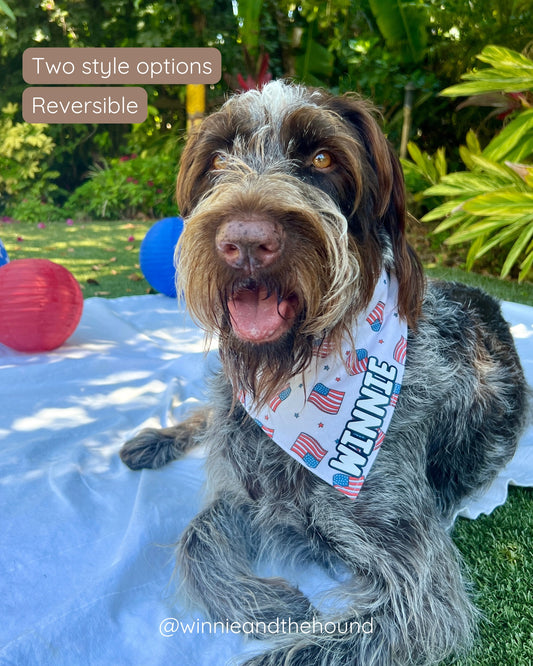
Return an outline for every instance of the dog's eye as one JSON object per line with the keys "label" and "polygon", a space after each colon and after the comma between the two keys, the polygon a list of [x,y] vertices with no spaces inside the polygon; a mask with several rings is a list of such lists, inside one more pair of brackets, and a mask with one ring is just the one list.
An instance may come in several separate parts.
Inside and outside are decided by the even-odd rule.
{"label": "dog's eye", "polygon": [[220,154],[218,154],[213,157],[212,164],[212,168],[216,170],[220,170],[225,168],[227,163],[227,158]]}
{"label": "dog's eye", "polygon": [[318,169],[322,170],[327,169],[332,166],[334,161],[331,153],[327,151],[321,151],[315,155],[312,161],[313,166]]}

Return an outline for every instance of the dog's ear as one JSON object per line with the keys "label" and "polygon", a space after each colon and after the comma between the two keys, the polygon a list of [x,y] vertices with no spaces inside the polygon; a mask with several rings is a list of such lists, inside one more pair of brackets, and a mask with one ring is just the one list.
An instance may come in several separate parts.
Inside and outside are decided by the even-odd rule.
{"label": "dog's ear", "polygon": [[371,105],[358,98],[344,96],[342,97],[330,97],[326,103],[326,107],[341,117],[352,135],[364,151],[367,162],[360,167],[371,172],[365,175],[366,187],[352,221],[354,235],[372,250],[384,252],[380,241],[380,227],[386,231],[390,239],[394,256],[394,267],[399,286],[399,314],[406,319],[410,327],[416,327],[416,322],[420,313],[425,281],[421,264],[416,254],[406,240],[405,231],[407,217],[405,184],[400,162],[377,122],[375,111]]}
{"label": "dog's ear", "polygon": [[201,158],[198,152],[200,136],[199,128],[195,128],[189,136],[182,152],[176,186],[176,198],[180,215],[185,218],[189,215],[198,198],[198,187]]}
{"label": "dog's ear", "polygon": [[225,110],[221,110],[208,116],[195,128],[191,132],[182,153],[176,187],[176,197],[180,214],[185,218],[189,216],[193,209],[204,194],[212,185],[210,175],[216,155],[226,150],[232,143],[235,130],[231,124],[229,115]]}
{"label": "dog's ear", "polygon": [[398,158],[389,145],[390,157],[393,176],[392,190],[389,205],[383,217],[383,223],[392,240],[396,273],[399,285],[399,314],[405,318],[410,326],[415,329],[421,309],[425,286],[425,279],[423,269],[419,257],[407,240],[405,230],[407,217],[405,184],[401,165]]}

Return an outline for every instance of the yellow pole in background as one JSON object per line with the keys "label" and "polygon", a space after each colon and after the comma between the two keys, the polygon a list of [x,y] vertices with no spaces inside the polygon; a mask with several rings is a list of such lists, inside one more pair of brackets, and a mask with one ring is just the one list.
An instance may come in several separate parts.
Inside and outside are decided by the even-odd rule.
{"label": "yellow pole in background", "polygon": [[409,139],[409,135],[411,127],[412,119],[413,95],[416,88],[411,82],[408,82],[405,87],[403,114],[403,121],[400,150],[400,158],[405,159],[407,155],[407,146]]}
{"label": "yellow pole in background", "polygon": [[186,100],[187,122],[187,133],[189,134],[194,127],[201,123],[205,112],[205,101],[206,97],[204,84],[188,84],[186,87]]}

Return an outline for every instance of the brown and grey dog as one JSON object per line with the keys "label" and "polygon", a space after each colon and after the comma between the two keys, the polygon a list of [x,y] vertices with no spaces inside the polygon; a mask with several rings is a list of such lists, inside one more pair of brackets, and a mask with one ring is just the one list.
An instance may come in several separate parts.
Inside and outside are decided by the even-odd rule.
{"label": "brown and grey dog", "polygon": [[[214,379],[210,406],[174,428],[144,431],[123,446],[120,457],[133,469],[163,466],[199,443],[206,444],[209,502],[180,538],[177,559],[184,590],[212,619],[254,623],[257,637],[269,637],[267,624],[283,618],[300,624],[303,630],[275,636],[271,649],[247,664],[317,666],[433,664],[470,646],[477,616],[465,590],[458,553],[444,527],[465,498],[489,483],[512,456],[525,421],[526,392],[523,374],[507,327],[494,300],[478,290],[455,284],[425,283],[419,261],[405,240],[406,206],[401,168],[366,103],[275,81],[261,90],[234,96],[190,137],[183,154],[177,188],[179,208],[187,223],[179,247],[179,284],[190,310],[208,334],[218,336],[223,371]],[[406,363],[400,394],[380,452],[356,500],[345,496],[281,449],[246,412],[237,398],[242,390],[258,405],[264,405],[301,372],[312,367],[324,339],[334,351],[354,320],[368,306],[381,271],[395,275],[399,291],[397,311],[409,326]],[[335,611],[328,610],[338,630],[320,631],[322,615],[298,589],[282,578],[262,578],[254,573],[254,564],[272,552],[296,561],[316,561],[336,575],[342,566],[344,578]],[[372,632],[346,631],[347,624],[371,622]]]}

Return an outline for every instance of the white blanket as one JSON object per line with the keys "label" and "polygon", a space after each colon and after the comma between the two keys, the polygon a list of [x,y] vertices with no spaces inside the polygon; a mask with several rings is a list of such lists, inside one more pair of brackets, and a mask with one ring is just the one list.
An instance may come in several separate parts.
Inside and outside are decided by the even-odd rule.
{"label": "white blanket", "polygon": [[[172,545],[202,504],[202,456],[189,456],[158,471],[132,472],[122,464],[117,454],[122,443],[144,426],[170,425],[180,418],[188,408],[202,399],[206,375],[218,366],[214,351],[204,358],[202,335],[184,312],[177,312],[176,301],[159,295],[86,300],[81,324],[65,346],[53,352],[27,355],[0,346],[0,497],[2,521],[0,543],[0,664],[101,665],[223,665],[247,652],[261,650],[264,645],[228,631],[195,622],[203,617],[193,609],[186,611],[176,602]],[[533,429],[528,430],[517,453],[486,495],[465,507],[463,514],[473,518],[505,502],[508,484],[533,485]],[[529,382],[533,385],[533,308],[504,303],[505,316],[509,319]],[[299,587],[312,596],[333,584],[322,572],[313,568],[295,574]]]}

